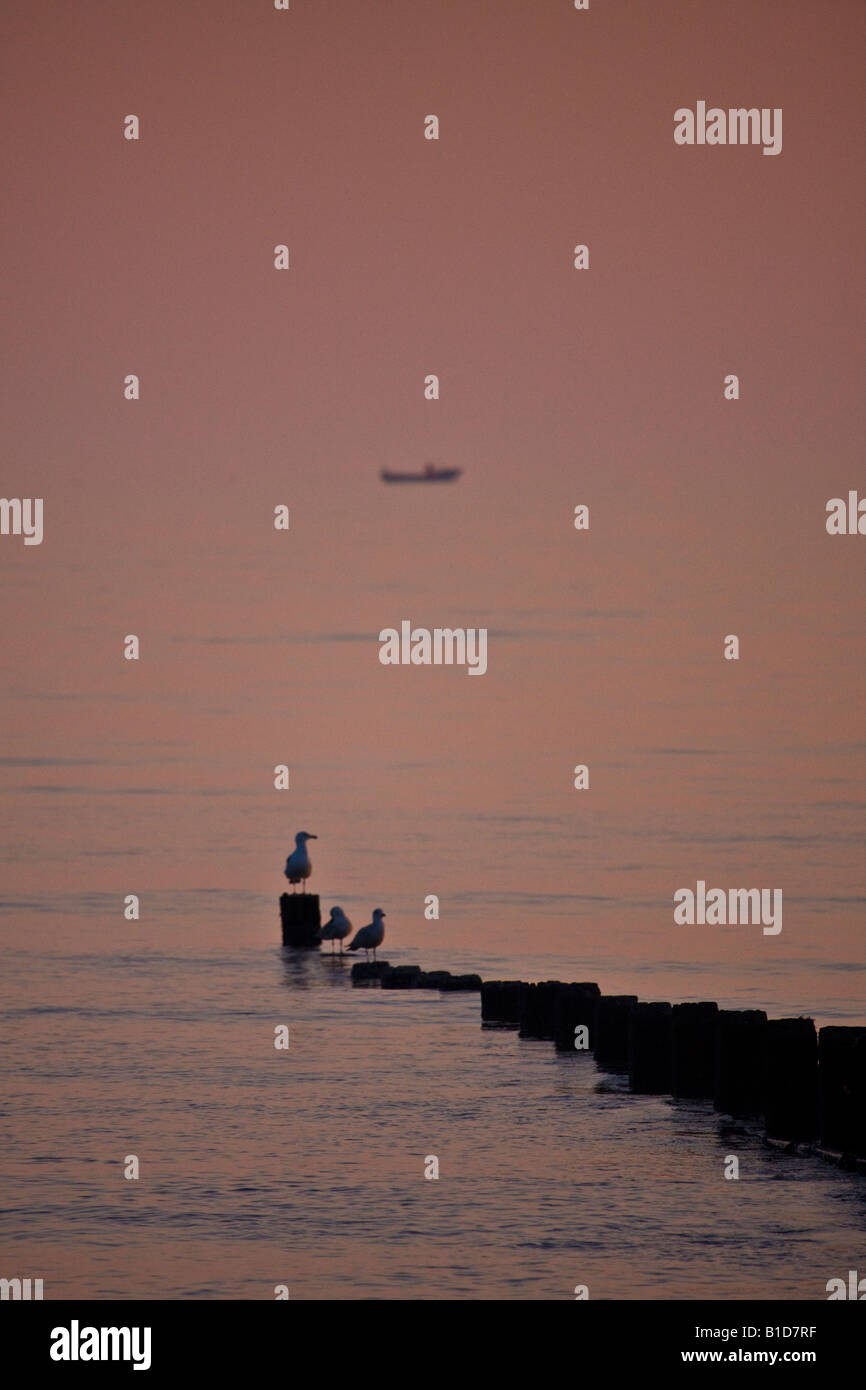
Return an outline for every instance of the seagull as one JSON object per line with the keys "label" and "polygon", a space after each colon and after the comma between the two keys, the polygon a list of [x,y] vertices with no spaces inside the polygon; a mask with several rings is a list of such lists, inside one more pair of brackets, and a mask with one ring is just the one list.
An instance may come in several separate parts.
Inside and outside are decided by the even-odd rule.
{"label": "seagull", "polygon": [[386,915],[382,909],[378,908],[373,911],[373,921],[358,931],[348,947],[350,952],[363,947],[368,958],[369,950],[373,950],[374,962],[376,958],[376,949],[381,945],[384,938],[385,930],[383,919]]}
{"label": "seagull", "polygon": [[[312,865],[306,847],[306,841],[319,837],[302,831],[297,833],[295,837],[296,848],[287,859],[284,874],[292,885],[303,883],[309,878],[312,871]],[[307,891],[302,887],[302,892]]]}
{"label": "seagull", "polygon": [[330,919],[319,930],[319,941],[331,940],[332,944],[331,955],[334,955],[333,941],[339,941],[340,945],[339,955],[343,954],[343,941],[353,929],[351,921],[346,917],[339,905],[331,908]]}

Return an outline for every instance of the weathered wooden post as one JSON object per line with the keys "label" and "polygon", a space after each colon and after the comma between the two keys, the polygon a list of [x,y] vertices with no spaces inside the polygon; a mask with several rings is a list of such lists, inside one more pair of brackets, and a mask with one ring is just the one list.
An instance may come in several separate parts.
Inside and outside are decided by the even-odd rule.
{"label": "weathered wooden post", "polygon": [[714,1065],[715,1037],[718,1009],[716,1002],[677,1003],[672,1010],[672,1095],[681,1098],[712,1098],[714,1093]]}
{"label": "weathered wooden post", "polygon": [[561,982],[555,980],[522,985],[520,996],[519,1037],[524,1038],[553,1039],[554,1033],[553,1017],[555,993]]}
{"label": "weathered wooden post", "polygon": [[631,1010],[638,1001],[637,996],[632,995],[610,996],[600,995],[597,1006],[593,1050],[596,1063],[600,1066],[613,1070],[626,1071],[628,1067],[628,1023]]}
{"label": "weathered wooden post", "polygon": [[422,972],[421,966],[405,964],[397,966],[390,966],[379,974],[381,989],[412,989],[416,987],[416,983]]}
{"label": "weathered wooden post", "polygon": [[[573,1053],[580,1050],[591,1051],[595,1026],[597,1003],[600,993],[599,986],[594,982],[561,984],[554,994],[554,1038],[556,1050]],[[588,1034],[586,1049],[576,1049],[576,1029],[580,1026],[585,1026]]]}
{"label": "weathered wooden post", "polygon": [[459,975],[452,975],[448,972],[440,972],[447,977],[441,980],[438,987],[442,993],[463,992],[480,992],[482,984],[481,977],[476,973],[472,972]]}
{"label": "weathered wooden post", "polygon": [[720,1010],[717,1017],[713,1098],[715,1109],[736,1117],[759,1116],[763,1109],[763,1078],[767,1015],[763,1010]]}
{"label": "weathered wooden post", "polygon": [[481,988],[481,1016],[482,1022],[499,1022],[502,1005],[503,991],[505,982],[497,980],[493,981],[483,981]]}
{"label": "weathered wooden post", "polygon": [[815,1025],[811,1018],[798,1017],[769,1020],[767,1025],[764,1088],[764,1114],[767,1137],[792,1141],[816,1138],[818,1117],[817,1104],[818,1057]]}
{"label": "weathered wooden post", "polygon": [[280,898],[280,908],[283,945],[294,947],[315,947],[319,945],[318,932],[321,925],[319,896],[305,893],[293,894],[283,893]]}
{"label": "weathered wooden post", "polygon": [[638,1002],[631,1010],[629,1016],[628,1051],[629,1084],[632,1091],[644,1094],[667,1094],[671,1091],[672,1039],[672,1004],[665,1002]]}
{"label": "weathered wooden post", "polygon": [[373,982],[379,983],[382,979],[392,968],[388,960],[371,961],[355,961],[351,968],[350,977],[353,985],[366,984]]}
{"label": "weathered wooden post", "polygon": [[441,990],[447,987],[449,979],[454,978],[450,972],[442,970],[436,971],[423,971],[415,980],[415,989],[436,989]]}
{"label": "weathered wooden post", "polygon": [[493,1023],[506,1026],[518,1026],[520,1021],[520,1002],[521,992],[525,985],[522,981],[484,981],[481,986],[481,1011],[482,1023]]}
{"label": "weathered wooden post", "polygon": [[819,1030],[819,1134],[821,1147],[844,1157],[851,1156],[866,1159],[866,1028],[850,1026],[825,1026]]}

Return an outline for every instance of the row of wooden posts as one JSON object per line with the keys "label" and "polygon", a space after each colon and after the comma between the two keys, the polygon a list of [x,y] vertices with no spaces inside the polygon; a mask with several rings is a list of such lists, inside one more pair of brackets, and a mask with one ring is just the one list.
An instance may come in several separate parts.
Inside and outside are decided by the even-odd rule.
{"label": "row of wooden posts", "polygon": [[[387,961],[354,963],[352,983],[377,983],[385,989],[435,988],[445,992],[480,991],[482,1025],[516,1028],[522,1038],[551,1040],[561,1053],[580,1055],[590,1051],[599,1067],[628,1075],[631,1092],[711,1101],[716,1109],[733,1117],[761,1120],[767,1137],[776,1142],[817,1144],[823,1154],[854,1168],[866,1164],[866,1027],[828,1025],[817,1030],[811,1017],[769,1018],[765,1011],[720,1009],[715,1002],[677,1003],[640,1001],[636,995],[603,995],[595,982],[482,981],[479,975],[453,975],[448,971],[424,972],[417,966],[390,966]],[[286,910],[281,899],[284,945],[318,945],[308,927],[305,940],[287,940],[287,918],[318,919],[318,899],[309,894],[303,910],[298,896],[284,894],[282,899],[299,906]]]}
{"label": "row of wooden posts", "polygon": [[817,1029],[809,1017],[769,1018],[763,1010],[720,1009],[715,1002],[678,1003],[642,1002],[634,995],[602,995],[596,983],[489,981],[481,985],[481,1009],[483,1022],[517,1027],[521,1037],[547,1038],[562,1052],[574,1051],[576,1030],[583,1028],[596,1063],[602,1068],[627,1073],[632,1092],[712,1101],[717,1110],[735,1117],[761,1119],[767,1137],[788,1142],[816,1142],[833,1157],[866,1160],[866,1027],[828,1026]]}

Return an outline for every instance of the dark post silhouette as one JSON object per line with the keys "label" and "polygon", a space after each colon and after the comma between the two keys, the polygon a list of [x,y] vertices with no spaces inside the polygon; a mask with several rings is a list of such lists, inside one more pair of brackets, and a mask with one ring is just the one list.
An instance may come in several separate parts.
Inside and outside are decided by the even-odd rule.
{"label": "dark post silhouette", "polygon": [[520,1038],[534,1038],[552,1040],[554,1035],[554,1003],[556,991],[562,982],[554,981],[546,981],[535,984],[526,984],[522,986],[520,996],[520,1011],[519,1034]]}
{"label": "dark post silhouette", "polygon": [[321,925],[319,896],[310,894],[295,894],[283,893],[280,898],[280,907],[283,945],[294,947],[315,947],[319,945],[318,932]]}
{"label": "dark post silhouette", "polygon": [[819,1133],[821,1146],[844,1157],[853,1156],[866,1159],[866,1028],[850,1026],[825,1026],[819,1030]]}
{"label": "dark post silhouette", "polygon": [[629,1085],[633,1092],[647,1094],[670,1094],[672,1057],[672,1009],[670,1003],[653,1002],[639,1003],[632,1007],[629,1017],[628,1050]]}
{"label": "dark post silhouette", "polygon": [[767,1016],[763,1010],[719,1010],[716,1027],[714,1105],[717,1110],[738,1117],[757,1116],[763,1113],[763,1079]]}
{"label": "dark post silhouette", "polygon": [[356,961],[351,968],[351,980],[353,985],[361,983],[379,982],[384,974],[389,972],[392,968],[387,960],[377,961]]}
{"label": "dark post silhouette", "polygon": [[421,967],[417,965],[401,965],[397,966],[390,966],[378,975],[382,989],[412,989],[416,987],[416,983],[422,972]]}
{"label": "dark post silhouette", "polygon": [[510,1026],[518,1026],[520,1019],[520,998],[524,983],[519,981],[488,981],[481,984],[481,1012],[482,1022],[493,1023]]}
{"label": "dark post silhouette", "polygon": [[439,971],[422,971],[420,975],[415,978],[415,988],[436,989],[442,989],[446,987],[447,981],[453,978],[450,972],[441,970]]}
{"label": "dark post silhouette", "polygon": [[450,975],[446,972],[441,972],[448,976],[439,986],[441,992],[479,992],[482,984],[481,977],[475,973],[467,973],[460,975]]}
{"label": "dark post silhouette", "polygon": [[631,1010],[638,1002],[637,995],[610,996],[600,995],[597,1005],[593,1051],[597,1065],[613,1070],[627,1071],[628,1067],[628,1023]]}
{"label": "dark post silhouette", "polygon": [[672,1015],[672,1095],[681,1098],[714,1098],[714,1066],[715,1034],[719,1008],[715,1002],[674,1004]]}
{"label": "dark post silhouette", "polygon": [[818,1066],[817,1037],[813,1019],[800,1017],[771,1020],[767,1023],[764,1084],[765,1088],[764,1105],[765,1126],[768,1137],[792,1141],[814,1139],[817,1134],[818,1109],[817,1104]]}
{"label": "dark post silhouette", "polygon": [[580,1050],[575,1048],[575,1029],[583,1024],[588,1030],[588,1045],[586,1051],[591,1051],[595,1026],[597,1003],[601,991],[595,982],[561,984],[554,994],[554,1038],[556,1050],[573,1053]]}

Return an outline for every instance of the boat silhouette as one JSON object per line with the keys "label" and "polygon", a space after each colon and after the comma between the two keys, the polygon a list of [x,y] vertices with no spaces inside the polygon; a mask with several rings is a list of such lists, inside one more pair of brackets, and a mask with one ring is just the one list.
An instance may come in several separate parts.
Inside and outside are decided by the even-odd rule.
{"label": "boat silhouette", "polygon": [[404,472],[385,469],[381,471],[381,480],[388,483],[433,482],[443,482],[455,480],[461,476],[462,470],[458,468],[441,468],[431,463],[427,463],[421,472]]}

